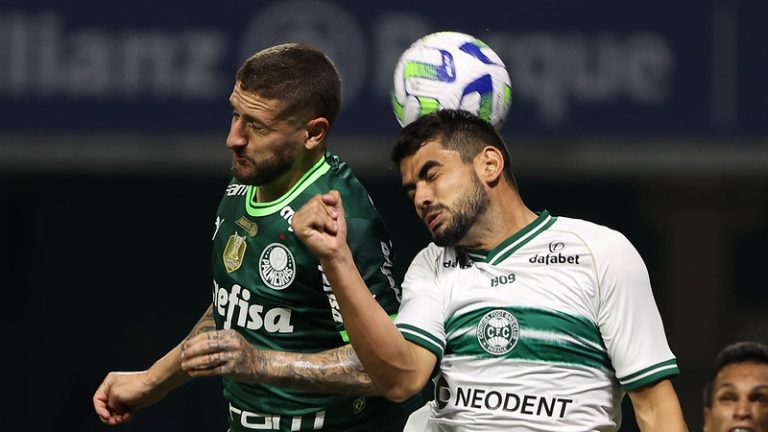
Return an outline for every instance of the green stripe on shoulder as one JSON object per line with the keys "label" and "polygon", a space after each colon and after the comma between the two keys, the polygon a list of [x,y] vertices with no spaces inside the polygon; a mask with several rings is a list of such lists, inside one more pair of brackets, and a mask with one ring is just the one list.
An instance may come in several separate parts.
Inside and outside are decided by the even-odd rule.
{"label": "green stripe on shoulder", "polygon": [[435,336],[417,327],[406,324],[397,324],[397,327],[405,339],[418,345],[432,352],[437,357],[438,361],[442,358],[445,347],[443,342]]}
{"label": "green stripe on shoulder", "polygon": [[625,391],[630,391],[635,390],[649,384],[657,382],[663,379],[678,375],[680,372],[675,359],[671,359],[663,362],[661,362],[624,377],[617,378]]}

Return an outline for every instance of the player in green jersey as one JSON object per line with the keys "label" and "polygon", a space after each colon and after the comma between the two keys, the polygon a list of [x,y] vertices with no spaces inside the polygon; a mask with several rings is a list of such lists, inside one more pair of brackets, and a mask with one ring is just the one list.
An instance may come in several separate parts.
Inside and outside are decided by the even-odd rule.
{"label": "player in green jersey", "polygon": [[669,349],[643,261],[627,239],[616,231],[590,222],[530,211],[522,201],[510,166],[510,155],[501,137],[490,124],[465,111],[445,110],[424,116],[402,129],[392,157],[399,166],[403,187],[434,239],[412,262],[403,281],[403,300],[395,324],[388,319],[389,313],[373,301],[363,278],[357,272],[346,238],[349,228],[344,197],[334,191],[318,196],[294,216],[293,227],[299,237],[317,254],[338,301],[353,345],[374,383],[392,400],[404,400],[420,391],[431,377],[435,377],[435,400],[426,405],[422,424],[408,423],[413,431],[616,431],[621,425],[621,399],[628,393],[642,431],[686,431],[686,427],[670,377],[678,374],[677,362]]}
{"label": "player in green jersey", "polygon": [[399,288],[393,279],[391,246],[383,222],[362,185],[343,161],[326,150],[326,137],[340,107],[340,79],[333,63],[322,53],[306,45],[288,44],[265,49],[248,59],[238,71],[230,100],[233,110],[227,146],[233,153],[232,178],[218,207],[213,238],[212,304],[186,339],[144,372],[109,373],[92,399],[98,416],[109,425],[129,421],[138,408],[155,403],[173,389],[199,376],[223,376],[231,431],[266,430],[348,430],[352,431],[401,430],[409,414],[424,402],[418,397],[402,405],[375,396],[376,390],[349,344],[336,299],[316,257],[295,236],[290,225],[294,213],[312,197],[333,189],[340,192],[348,206],[350,245],[370,292],[383,309],[394,316],[399,306]]}

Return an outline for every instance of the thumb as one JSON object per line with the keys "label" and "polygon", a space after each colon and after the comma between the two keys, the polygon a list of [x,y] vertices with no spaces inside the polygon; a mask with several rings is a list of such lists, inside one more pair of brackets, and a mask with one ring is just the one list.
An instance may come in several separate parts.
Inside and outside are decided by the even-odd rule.
{"label": "thumb", "polygon": [[322,195],[321,199],[323,203],[333,209],[336,215],[343,217],[344,213],[343,205],[342,200],[340,194],[337,190],[332,190],[327,193]]}

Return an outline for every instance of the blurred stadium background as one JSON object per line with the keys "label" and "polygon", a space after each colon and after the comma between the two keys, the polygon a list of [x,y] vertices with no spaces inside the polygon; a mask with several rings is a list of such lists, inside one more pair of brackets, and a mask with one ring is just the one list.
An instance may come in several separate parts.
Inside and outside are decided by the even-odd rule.
{"label": "blurred stadium background", "polygon": [[[0,430],[105,430],[92,412],[90,398],[106,371],[144,369],[185,335],[210,301],[209,246],[217,204],[228,178],[229,155],[223,144],[229,121],[228,97],[235,68],[249,53],[286,40],[309,42],[325,50],[337,63],[344,77],[345,105],[329,145],[351,163],[387,219],[399,254],[398,275],[427,240],[388,162],[388,148],[399,130],[389,106],[392,69],[399,54],[416,38],[439,29],[471,33],[491,45],[507,64],[513,83],[513,105],[504,131],[524,198],[531,208],[592,220],[623,231],[645,257],[672,348],[683,371],[674,381],[692,431],[701,428],[700,392],[715,351],[734,340],[768,338],[768,288],[764,277],[768,255],[768,108],[767,3],[756,0],[606,2],[592,1],[484,2],[446,7],[444,2],[394,0],[374,3],[313,0],[208,3],[4,0],[0,8],[0,275],[4,337],[0,366]],[[162,404],[144,411],[125,431],[225,430],[225,409],[217,380],[203,380],[171,394]],[[634,430],[628,414],[626,430]]]}

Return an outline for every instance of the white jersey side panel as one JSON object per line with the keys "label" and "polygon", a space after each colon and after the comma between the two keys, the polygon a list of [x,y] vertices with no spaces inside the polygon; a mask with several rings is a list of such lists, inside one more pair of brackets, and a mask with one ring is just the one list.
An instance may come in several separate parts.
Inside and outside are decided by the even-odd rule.
{"label": "white jersey side panel", "polygon": [[507,429],[541,431],[617,430],[621,421],[620,402],[624,392],[678,373],[674,357],[669,349],[644,264],[634,248],[621,233],[588,222],[565,218],[553,218],[544,211],[536,221],[489,253],[428,246],[414,259],[403,284],[403,301],[396,322],[405,338],[434,352],[440,360],[440,373],[436,378],[436,395],[430,421],[435,430],[492,430]]}

